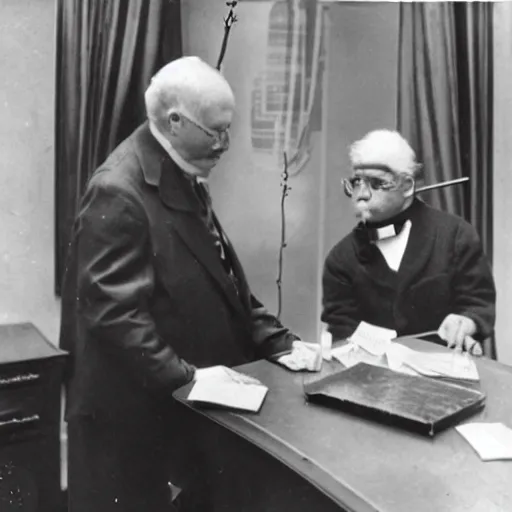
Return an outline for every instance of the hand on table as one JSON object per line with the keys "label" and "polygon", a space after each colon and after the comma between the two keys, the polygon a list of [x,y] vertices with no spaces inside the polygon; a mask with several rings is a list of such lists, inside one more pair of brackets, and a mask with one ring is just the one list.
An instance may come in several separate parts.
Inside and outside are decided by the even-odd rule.
{"label": "hand on table", "polygon": [[474,335],[477,331],[477,327],[474,321],[466,316],[455,314],[449,314],[442,322],[438,330],[439,337],[444,340],[449,348],[453,348],[458,351],[465,351],[476,356],[481,356],[483,351],[480,343],[473,338]]}
{"label": "hand on table", "polygon": [[293,347],[291,353],[282,356],[277,359],[277,362],[294,371],[306,370],[307,371],[320,371],[322,364],[322,354],[321,345],[317,343],[310,343],[297,340],[293,342]]}

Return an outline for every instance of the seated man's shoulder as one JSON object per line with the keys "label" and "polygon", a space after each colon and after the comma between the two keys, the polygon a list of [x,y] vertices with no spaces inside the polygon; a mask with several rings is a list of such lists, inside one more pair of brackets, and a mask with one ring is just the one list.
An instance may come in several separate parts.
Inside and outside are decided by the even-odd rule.
{"label": "seated man's shoulder", "polygon": [[473,226],[461,216],[431,207],[432,206],[425,205],[427,213],[430,217],[430,221],[436,224],[441,229],[446,232],[455,233],[463,232],[468,233],[476,233],[476,232]]}
{"label": "seated man's shoulder", "polygon": [[352,255],[355,257],[354,246],[354,242],[355,238],[353,232],[351,232],[344,237],[333,246],[330,250],[327,255],[326,261],[339,262],[343,260],[350,261]]}

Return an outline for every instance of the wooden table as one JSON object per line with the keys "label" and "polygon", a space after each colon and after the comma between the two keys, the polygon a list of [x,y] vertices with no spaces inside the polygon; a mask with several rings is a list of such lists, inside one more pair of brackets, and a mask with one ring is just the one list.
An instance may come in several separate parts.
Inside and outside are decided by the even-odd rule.
{"label": "wooden table", "polygon": [[[259,414],[238,414],[225,411],[195,408],[186,401],[191,385],[181,388],[175,394],[194,440],[199,479],[203,484],[202,492],[209,494],[209,508],[215,511],[314,511],[447,512],[477,512],[512,511],[512,461],[482,462],[467,442],[452,428],[440,433],[432,439],[305,402],[303,384],[307,374],[291,372],[267,361],[257,361],[237,369],[258,378],[270,388]],[[476,361],[481,378],[480,387],[487,395],[486,408],[468,421],[502,422],[512,428],[512,368],[483,358]],[[408,345],[423,350],[440,349],[432,343],[404,341]],[[341,365],[326,364],[322,373],[341,369]]]}

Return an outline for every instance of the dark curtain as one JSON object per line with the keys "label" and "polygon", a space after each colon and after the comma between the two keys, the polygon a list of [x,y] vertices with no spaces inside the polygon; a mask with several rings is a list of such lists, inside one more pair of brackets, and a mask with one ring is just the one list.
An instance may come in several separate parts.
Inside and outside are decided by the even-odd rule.
{"label": "dark curtain", "polygon": [[437,207],[466,218],[478,231],[488,257],[492,260],[492,60],[492,3],[466,3],[458,2],[424,3],[400,3],[400,20],[397,127],[417,152],[418,159],[424,164],[426,184],[467,176],[471,178],[469,184],[459,185],[423,194],[425,200]]}
{"label": "dark curtain", "polygon": [[145,119],[144,92],[152,76],[162,65],[182,55],[180,0],[57,0],[55,128],[56,216],[55,271],[55,293],[60,294],[61,281],[74,220],[84,187],[90,175],[116,145],[129,134]]}

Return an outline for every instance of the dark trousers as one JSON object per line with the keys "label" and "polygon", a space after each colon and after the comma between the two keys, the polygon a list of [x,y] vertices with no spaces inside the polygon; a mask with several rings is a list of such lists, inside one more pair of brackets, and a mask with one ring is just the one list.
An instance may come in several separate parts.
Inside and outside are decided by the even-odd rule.
{"label": "dark trousers", "polygon": [[162,431],[163,425],[136,421],[97,420],[90,417],[70,419],[68,426],[68,494],[69,512],[169,512],[178,510],[171,502],[169,459],[169,449]]}

